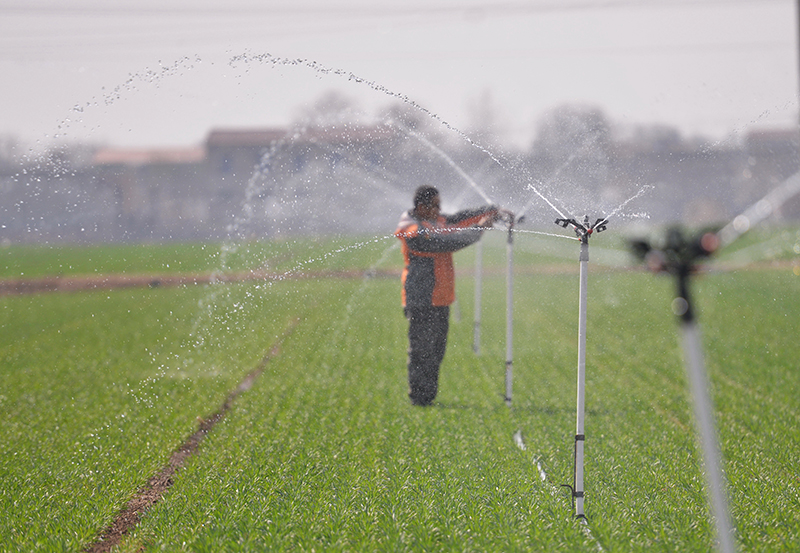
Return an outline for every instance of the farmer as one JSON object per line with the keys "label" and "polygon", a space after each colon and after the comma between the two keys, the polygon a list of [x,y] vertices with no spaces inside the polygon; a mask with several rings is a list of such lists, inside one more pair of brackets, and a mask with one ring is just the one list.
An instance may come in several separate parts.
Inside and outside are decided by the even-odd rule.
{"label": "farmer", "polygon": [[405,315],[409,322],[408,376],[410,401],[415,405],[429,406],[437,395],[439,368],[445,354],[449,322],[449,306],[455,300],[453,259],[451,253],[479,241],[484,229],[488,228],[505,213],[492,205],[445,216],[440,214],[440,198],[438,190],[432,186],[421,186],[414,192],[414,208],[402,214],[395,236],[401,241],[405,264],[402,276],[402,301]]}

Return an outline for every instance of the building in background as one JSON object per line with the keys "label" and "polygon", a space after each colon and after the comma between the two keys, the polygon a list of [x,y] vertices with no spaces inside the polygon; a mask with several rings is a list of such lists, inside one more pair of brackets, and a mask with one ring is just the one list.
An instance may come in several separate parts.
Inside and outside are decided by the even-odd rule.
{"label": "building in background", "polygon": [[[800,169],[800,136],[796,130],[751,131],[740,145],[712,145],[684,140],[668,128],[641,129],[622,137],[606,131],[602,116],[578,114],[564,124],[563,117],[526,153],[516,156],[513,170],[466,142],[454,144],[434,135],[426,146],[414,133],[397,126],[345,124],[288,131],[284,129],[215,129],[198,148],[140,150],[98,149],[90,157],[64,152],[22,167],[0,162],[0,239],[4,242],[93,242],[250,239],[299,234],[364,233],[390,233],[399,213],[408,207],[413,190],[421,184],[435,184],[455,206],[483,201],[463,176],[475,178],[495,202],[519,208],[532,193],[525,186],[534,183],[567,210],[578,209],[590,198],[594,205],[617,206],[636,188],[649,184],[653,190],[637,199],[635,211],[647,213],[651,224],[680,221],[692,226],[727,221]],[[535,225],[539,211],[542,225],[552,224],[550,208],[534,204],[526,211]],[[800,220],[800,198],[785,204],[778,218]]]}

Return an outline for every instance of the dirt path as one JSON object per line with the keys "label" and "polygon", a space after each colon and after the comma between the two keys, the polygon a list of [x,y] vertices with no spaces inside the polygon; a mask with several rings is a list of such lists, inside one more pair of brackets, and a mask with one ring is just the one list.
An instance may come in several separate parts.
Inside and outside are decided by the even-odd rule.
{"label": "dirt path", "polygon": [[[0,295],[20,295],[51,292],[69,292],[140,287],[171,287],[222,282],[229,283],[261,280],[266,281],[293,280],[313,278],[359,278],[365,276],[365,272],[358,270],[342,270],[340,271],[306,271],[282,273],[272,273],[261,271],[247,271],[234,273],[168,274],[143,274],[133,275],[119,274],[97,275],[59,276],[26,279],[0,279]],[[399,271],[371,271],[369,276],[399,276]]]}
{"label": "dirt path", "polygon": [[[304,271],[280,273],[274,273],[262,271],[246,271],[234,273],[162,274],[146,274],[128,275],[124,274],[57,276],[26,279],[0,279],[0,296],[30,294],[52,292],[71,292],[139,287],[171,287],[208,284],[216,282],[223,283],[254,281],[266,281],[299,280],[313,278],[346,278],[381,277],[399,278],[400,270],[364,270],[355,269],[332,271]],[[796,259],[753,263],[744,265],[738,264],[715,263],[708,266],[701,267],[701,271],[716,272],[725,272],[739,270],[793,270],[796,274],[800,274],[800,265]],[[521,266],[515,267],[515,274],[572,274],[578,272],[578,263],[564,263]],[[599,273],[612,272],[645,271],[641,266],[622,267],[593,266],[590,271]],[[456,272],[461,275],[472,274],[472,269],[461,269]],[[493,272],[505,270],[497,268]]]}
{"label": "dirt path", "polygon": [[227,413],[238,396],[250,389],[270,361],[280,353],[281,344],[295,329],[300,320],[294,320],[285,330],[255,369],[250,372],[234,390],[229,393],[221,407],[207,419],[199,419],[199,429],[173,452],[167,464],[148,480],[147,484],[138,490],[118,514],[113,522],[101,532],[96,541],[83,550],[88,553],[104,553],[119,545],[124,537],[136,526],[145,512],[162,498],[174,482],[173,477],[185,464],[188,459],[194,454],[205,437]]}

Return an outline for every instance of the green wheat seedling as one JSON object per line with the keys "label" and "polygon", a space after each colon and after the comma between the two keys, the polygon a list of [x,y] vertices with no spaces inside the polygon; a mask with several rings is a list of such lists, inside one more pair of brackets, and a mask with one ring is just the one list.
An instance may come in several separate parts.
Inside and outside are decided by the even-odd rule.
{"label": "green wheat seedling", "polygon": [[[454,316],[436,404],[428,409],[413,408],[406,399],[406,323],[399,305],[399,253],[390,240],[310,241],[288,249],[283,243],[235,247],[237,269],[273,263],[288,272],[299,265],[321,271],[351,269],[353,274],[224,284],[0,297],[0,398],[2,409],[0,472],[2,476],[0,542],[6,550],[78,550],[90,544],[204,418],[213,414],[242,379],[263,362],[263,370],[174,478],[174,484],[121,543],[122,551],[361,551],[547,551],[551,550],[702,551],[714,548],[690,402],[670,301],[672,281],[636,271],[599,267],[589,279],[586,418],[586,526],[573,519],[569,492],[560,485],[572,483],[578,274],[553,256],[519,248],[515,286],[515,404],[509,409],[503,401],[505,326],[502,240],[487,237],[482,354],[472,354],[470,253],[457,255],[459,318]],[[800,437],[793,427],[800,414],[796,313],[800,312],[800,279],[789,266],[700,275],[696,294],[738,542],[749,552],[800,548],[797,466]]]}

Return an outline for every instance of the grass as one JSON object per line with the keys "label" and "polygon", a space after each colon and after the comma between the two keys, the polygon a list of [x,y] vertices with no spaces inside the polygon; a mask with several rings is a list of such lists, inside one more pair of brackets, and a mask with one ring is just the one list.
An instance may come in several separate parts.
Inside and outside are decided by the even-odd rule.
{"label": "grass", "polygon": [[[20,245],[0,246],[0,279],[9,279],[116,274],[143,274],[204,273],[222,270],[239,271],[264,268],[278,272],[294,272],[313,268],[340,269],[369,262],[358,259],[370,259],[376,248],[394,239],[388,232],[386,236],[366,237],[354,242],[352,238],[321,237],[312,239],[277,239],[273,241],[234,243],[172,243],[111,245],[103,244],[87,246],[69,245]],[[343,248],[347,256],[337,255]]]}
{"label": "grass", "polygon": [[[406,399],[405,330],[396,278],[282,280],[244,284],[0,297],[0,405],[2,409],[0,472],[2,476],[0,540],[6,550],[77,550],[86,545],[196,427],[196,418],[210,415],[295,320],[299,321],[250,391],[242,394],[175,480],[175,486],[146,514],[121,551],[260,551],[264,550],[523,551],[604,549],[610,551],[704,551],[713,548],[688,392],[670,303],[673,281],[637,272],[608,271],[599,250],[590,263],[587,357],[586,506],[590,532],[574,521],[568,493],[559,485],[572,482],[577,326],[577,245],[563,240],[565,253],[537,251],[522,234],[516,241],[514,403],[510,410],[502,401],[505,345],[504,241],[499,232],[486,243],[482,355],[472,354],[472,279],[461,275],[437,406],[413,409]],[[797,465],[800,440],[793,425],[799,414],[795,313],[800,312],[800,281],[790,268],[707,274],[694,281],[738,541],[749,552],[800,548]],[[381,237],[350,248],[345,240],[235,247],[237,266],[271,263],[290,268],[399,267],[399,252]],[[542,263],[563,263],[564,272],[537,271]],[[457,266],[469,268],[473,252],[458,253]],[[123,251],[106,250],[105,268]],[[525,437],[524,452],[512,440],[517,430]]]}
{"label": "grass", "polygon": [[0,278],[33,278],[47,276],[66,276],[115,273],[184,272],[194,272],[212,270],[218,262],[219,250],[218,244],[143,244],[76,246],[54,245],[13,245],[0,248]]}
{"label": "grass", "polygon": [[92,538],[99,523],[110,518],[123,500],[163,463],[167,452],[178,445],[195,425],[195,417],[208,411],[210,405],[219,403],[244,369],[245,351],[227,351],[233,362],[227,374],[208,369],[221,361],[217,353],[192,366],[194,381],[171,377],[163,348],[181,348],[180,340],[190,330],[192,313],[187,307],[198,301],[198,290],[166,291],[144,291],[6,298],[2,302],[2,420],[0,434],[7,447],[0,457],[4,485],[0,494],[4,516],[0,533],[8,550],[27,550],[32,543],[49,549],[55,540],[63,540],[69,550]]}

